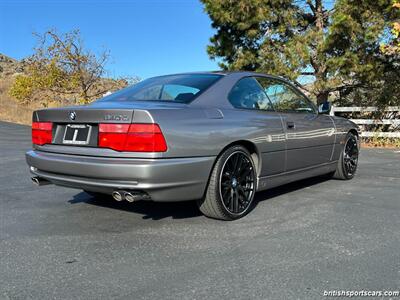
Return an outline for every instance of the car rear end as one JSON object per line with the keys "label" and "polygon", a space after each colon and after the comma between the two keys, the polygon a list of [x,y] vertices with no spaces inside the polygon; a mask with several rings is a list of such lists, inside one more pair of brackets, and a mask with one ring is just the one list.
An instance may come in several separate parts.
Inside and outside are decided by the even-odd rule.
{"label": "car rear end", "polygon": [[174,201],[189,200],[202,195],[213,159],[202,157],[168,158],[168,145],[160,126],[153,122],[149,111],[138,110],[55,109],[35,112],[32,127],[32,137],[33,149],[25,154],[31,173],[35,176],[33,180],[40,185],[49,183],[101,193],[112,194],[120,199],[137,200],[142,199],[158,201]]}
{"label": "car rear end", "polygon": [[[215,157],[207,156],[178,155],[176,149],[183,149],[181,142],[177,142],[170,120],[172,118],[185,119],[184,115],[190,110],[185,103],[154,101],[149,102],[131,101],[99,101],[91,105],[66,108],[47,109],[34,112],[32,126],[32,136],[33,150],[26,152],[26,159],[33,177],[33,181],[39,185],[52,184],[85,190],[85,191],[112,194],[116,200],[129,200],[179,201],[197,199],[203,195]],[[157,117],[169,115],[168,122],[163,123],[163,118]]]}

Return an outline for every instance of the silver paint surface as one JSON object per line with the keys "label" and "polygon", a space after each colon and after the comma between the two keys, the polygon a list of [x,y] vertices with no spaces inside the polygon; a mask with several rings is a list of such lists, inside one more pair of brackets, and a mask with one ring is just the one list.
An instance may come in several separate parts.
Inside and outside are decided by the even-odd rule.
{"label": "silver paint surface", "polygon": [[[346,134],[351,130],[358,132],[357,126],[346,119],[319,114],[305,113],[282,113],[257,110],[233,108],[227,98],[229,92],[239,79],[249,76],[270,76],[248,72],[236,72],[227,74],[189,104],[152,101],[118,102],[95,102],[89,105],[40,110],[33,113],[33,121],[49,121],[60,124],[137,123],[158,123],[167,141],[168,151],[159,153],[119,152],[109,149],[60,145],[51,145],[37,146],[26,154],[27,163],[39,170],[35,173],[60,185],[110,193],[121,186],[131,189],[149,191],[154,201],[177,201],[197,199],[203,196],[213,164],[220,153],[230,145],[235,144],[252,145],[257,156],[258,190],[333,171],[340,154]],[[69,117],[72,111],[77,115],[73,121]],[[294,128],[289,128],[286,122],[294,122]]]}

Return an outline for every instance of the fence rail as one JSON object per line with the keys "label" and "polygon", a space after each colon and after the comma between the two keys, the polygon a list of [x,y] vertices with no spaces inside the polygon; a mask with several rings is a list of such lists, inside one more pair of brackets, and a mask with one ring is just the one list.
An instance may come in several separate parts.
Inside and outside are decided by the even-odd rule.
{"label": "fence rail", "polygon": [[[332,106],[332,108],[330,114],[334,116],[335,112],[372,112],[379,111],[379,108],[375,107],[340,107]],[[382,110],[382,111],[391,112],[398,112],[400,111],[400,107],[398,106],[389,106]]]}
{"label": "fence rail", "polygon": [[[364,126],[367,125],[385,125],[400,126],[400,119],[349,119],[358,125]],[[340,107],[332,106],[330,113],[331,116],[335,116],[339,112],[346,112],[350,113],[359,112],[361,113],[366,112],[375,112],[380,110],[376,107]],[[400,131],[392,132],[382,132],[366,131],[362,130],[361,137],[381,137],[396,138],[400,138]],[[384,109],[381,111],[388,112],[400,112],[400,106],[392,106]]]}

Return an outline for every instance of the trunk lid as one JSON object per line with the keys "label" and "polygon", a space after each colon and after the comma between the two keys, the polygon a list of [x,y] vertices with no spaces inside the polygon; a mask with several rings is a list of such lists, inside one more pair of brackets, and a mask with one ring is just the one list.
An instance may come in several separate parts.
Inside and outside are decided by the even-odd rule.
{"label": "trunk lid", "polygon": [[180,103],[155,101],[109,102],[104,102],[98,101],[88,105],[82,106],[74,106],[59,108],[46,109],[35,111],[33,115],[33,121],[38,122],[69,123],[137,123],[152,123],[152,119],[149,111],[154,109],[158,110],[171,109],[181,109],[188,106],[186,104]]}
{"label": "trunk lid", "polygon": [[34,122],[53,122],[52,133],[52,143],[39,147],[48,151],[54,150],[59,153],[75,153],[80,148],[97,148],[99,144],[99,124],[109,123],[118,124],[145,123],[154,123],[154,119],[151,113],[152,110],[181,109],[188,105],[181,103],[149,101],[121,102],[103,102],[99,101],[85,106],[74,106],[39,110],[34,112],[33,117]]}

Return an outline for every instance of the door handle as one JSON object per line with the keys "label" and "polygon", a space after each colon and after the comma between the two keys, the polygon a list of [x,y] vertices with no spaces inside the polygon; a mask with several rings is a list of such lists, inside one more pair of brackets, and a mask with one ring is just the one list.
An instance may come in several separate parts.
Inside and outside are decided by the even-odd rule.
{"label": "door handle", "polygon": [[295,127],[295,123],[291,121],[287,121],[286,124],[287,124],[287,128],[290,129],[294,129]]}

